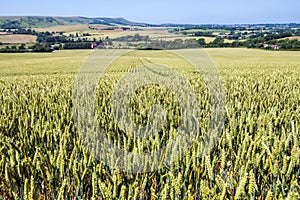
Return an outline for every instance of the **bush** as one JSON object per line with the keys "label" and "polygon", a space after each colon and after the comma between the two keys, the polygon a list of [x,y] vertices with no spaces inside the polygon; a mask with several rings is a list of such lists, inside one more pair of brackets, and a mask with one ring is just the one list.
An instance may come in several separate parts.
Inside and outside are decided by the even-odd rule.
{"label": "bush", "polygon": [[91,42],[76,42],[72,43],[65,43],[64,45],[64,49],[91,49]]}

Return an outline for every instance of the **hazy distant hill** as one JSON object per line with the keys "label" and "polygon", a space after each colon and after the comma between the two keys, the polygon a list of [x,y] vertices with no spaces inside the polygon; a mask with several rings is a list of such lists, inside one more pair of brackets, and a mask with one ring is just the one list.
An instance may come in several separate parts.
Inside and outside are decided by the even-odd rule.
{"label": "hazy distant hill", "polygon": [[128,25],[132,26],[135,25],[142,26],[146,26],[149,24],[142,23],[138,23],[129,21],[123,18],[98,18],[76,17],[58,17],[36,16],[11,16],[7,17],[3,16],[1,17],[0,15],[0,28],[42,28],[60,25],[86,24],[93,24],[116,25]]}

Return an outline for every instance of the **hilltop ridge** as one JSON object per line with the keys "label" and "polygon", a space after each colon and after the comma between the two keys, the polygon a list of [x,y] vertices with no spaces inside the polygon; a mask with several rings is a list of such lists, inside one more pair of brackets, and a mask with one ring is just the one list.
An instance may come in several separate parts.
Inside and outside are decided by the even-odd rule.
{"label": "hilltop ridge", "polygon": [[113,25],[117,25],[140,26],[148,26],[149,24],[144,23],[132,22],[121,17],[113,18],[104,17],[92,18],[76,16],[74,17],[65,17],[43,16],[0,16],[0,28],[44,28],[54,26],[63,25],[86,24],[94,24]]}

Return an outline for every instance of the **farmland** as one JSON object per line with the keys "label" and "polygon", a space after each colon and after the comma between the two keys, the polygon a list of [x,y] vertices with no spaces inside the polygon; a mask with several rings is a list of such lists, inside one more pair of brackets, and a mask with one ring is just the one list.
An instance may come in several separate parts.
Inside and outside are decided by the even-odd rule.
{"label": "farmland", "polygon": [[29,43],[33,43],[35,42],[37,37],[32,35],[27,35],[23,34],[15,35],[10,34],[4,35],[6,34],[0,34],[0,41],[5,44],[12,44]]}
{"label": "farmland", "polygon": [[0,60],[1,72],[1,77],[13,77],[36,75],[47,75],[56,74],[57,77],[60,74],[73,74],[75,75],[82,61],[83,61],[90,51],[91,50],[75,50],[73,51],[65,51],[53,53],[45,53],[41,54],[37,53],[29,54],[31,53],[21,54],[23,53],[17,54],[1,54]]}
{"label": "farmland", "polygon": [[106,49],[161,49],[168,50],[175,49],[202,48],[217,48],[221,47],[228,48],[249,48],[271,50],[289,50],[298,51],[300,48],[300,41],[298,40],[300,33],[300,29],[298,24],[252,24],[222,25],[210,24],[206,25],[178,24],[150,24],[131,22],[122,18],[96,18],[74,17],[2,17],[0,20],[0,53],[7,53],[38,52],[48,52],[66,49],[91,49],[95,47]]}
{"label": "farmland", "polygon": [[280,39],[281,40],[289,39],[290,40],[297,39],[295,40],[300,40],[300,36],[293,36],[289,37]]}
{"label": "farmland", "polygon": [[[205,50],[219,70],[225,89],[226,111],[224,125],[220,131],[218,139],[212,149],[205,155],[201,154],[204,138],[208,134],[212,107],[209,92],[201,74],[188,62],[177,54],[189,52],[196,55],[201,50],[143,51],[129,51],[116,59],[111,63],[100,80],[97,89],[96,107],[99,125],[105,132],[109,141],[113,142],[118,148],[131,152],[153,152],[178,135],[176,131],[183,119],[175,93],[162,86],[154,84],[139,88],[128,102],[132,109],[131,117],[137,124],[145,124],[151,106],[160,102],[166,110],[167,119],[163,125],[163,130],[156,135],[146,138],[136,138],[121,131],[113,118],[112,99],[115,84],[128,72],[133,76],[146,70],[135,67],[156,63],[175,69],[185,78],[197,97],[198,112],[202,114],[197,119],[199,133],[182,155],[170,163],[160,163],[154,171],[149,170],[145,173],[131,173],[118,167],[112,167],[105,161],[97,158],[87,146],[75,118],[73,97],[76,78],[81,66],[88,61],[87,56],[94,52],[87,50],[66,50],[50,53],[0,54],[0,199],[29,199],[190,199],[300,199],[300,157],[300,54],[296,51],[268,51],[253,49],[209,48]],[[114,52],[124,50],[100,50],[109,56]],[[133,159],[132,164],[139,164]]]}
{"label": "farmland", "polygon": [[44,28],[35,28],[36,31],[43,32],[49,31],[50,32],[63,32],[67,33],[74,32],[78,32],[80,33],[85,31],[89,31],[88,25],[80,24],[78,25],[69,25],[59,26],[55,26]]}

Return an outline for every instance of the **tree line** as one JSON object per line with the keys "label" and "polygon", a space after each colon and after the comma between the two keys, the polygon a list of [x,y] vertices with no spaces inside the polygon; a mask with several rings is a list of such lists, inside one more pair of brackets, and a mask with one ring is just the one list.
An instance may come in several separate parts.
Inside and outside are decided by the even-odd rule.
{"label": "tree line", "polygon": [[217,37],[212,41],[207,43],[203,38],[197,39],[187,39],[189,40],[176,39],[172,41],[154,40],[146,43],[138,44],[128,44],[139,49],[145,49],[143,50],[152,49],[173,49],[196,48],[224,48],[228,47],[235,48],[241,47],[252,48],[260,48],[271,49],[271,45],[277,45],[279,49],[290,50],[300,50],[300,41],[296,39],[292,40],[288,39],[282,40],[272,39],[272,40],[260,38],[258,39],[249,39],[245,41],[234,41],[230,43],[225,42],[224,38]]}
{"label": "tree line", "polygon": [[[272,34],[272,32],[267,32],[263,34],[257,34],[256,37],[249,37],[245,40],[234,40],[231,42],[225,42],[225,38],[217,36],[212,42],[206,42],[204,38],[196,39],[189,39],[185,40],[181,39],[176,39],[171,41],[157,40],[153,40],[148,36],[143,36],[138,34],[119,37],[112,39],[108,37],[102,40],[98,40],[85,37],[85,38],[80,37],[78,33],[68,36],[65,35],[61,32],[39,32],[29,29],[20,29],[13,32],[15,34],[31,34],[37,36],[37,43],[27,48],[25,44],[21,44],[18,46],[7,47],[0,49],[0,52],[8,53],[23,52],[50,52],[55,50],[68,49],[89,49],[93,48],[92,44],[98,46],[98,48],[103,48],[113,46],[113,42],[117,41],[122,42],[126,42],[129,47],[140,49],[173,49],[196,48],[220,48],[231,47],[236,48],[240,47],[255,48],[272,49],[272,45],[279,46],[275,49],[292,50],[300,50],[300,41],[296,39],[292,40],[288,39],[283,39],[294,35],[289,31],[281,31],[280,33]],[[197,32],[198,36],[211,36],[212,32]],[[135,43],[137,42],[144,42],[142,43]]]}
{"label": "tree line", "polygon": [[[2,48],[0,50],[1,53],[12,53],[35,52],[51,52],[55,50],[70,49],[92,49],[92,44],[97,46],[102,49],[104,45],[104,41],[100,40],[84,38],[79,37],[78,32],[76,35],[77,38],[72,37],[68,37],[61,32],[55,33],[57,32],[48,32],[50,31],[42,32],[38,32],[34,30],[28,29],[19,29],[11,31],[14,34],[28,34],[37,36],[36,42],[37,43],[33,45],[26,48],[26,44],[21,44],[18,46],[13,45]],[[90,36],[90,34],[84,34],[84,36]],[[10,31],[12,30],[7,30]]]}

